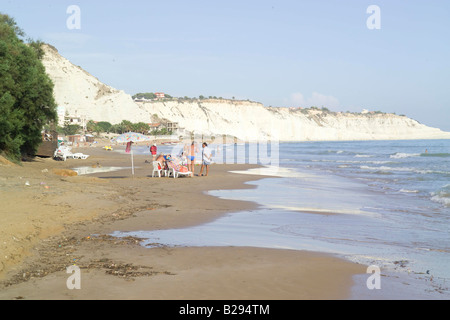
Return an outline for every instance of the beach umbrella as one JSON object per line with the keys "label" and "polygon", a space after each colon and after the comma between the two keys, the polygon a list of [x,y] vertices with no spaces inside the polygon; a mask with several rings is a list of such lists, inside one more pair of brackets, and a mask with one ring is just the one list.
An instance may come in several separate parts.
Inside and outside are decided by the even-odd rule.
{"label": "beach umbrella", "polygon": [[131,154],[132,168],[132,174],[134,177],[134,163],[133,152],[131,147],[131,143],[143,142],[152,140],[151,139],[151,137],[139,133],[133,132],[129,132],[122,134],[115,138],[111,140],[112,142],[117,143],[127,143],[127,145],[126,152]]}

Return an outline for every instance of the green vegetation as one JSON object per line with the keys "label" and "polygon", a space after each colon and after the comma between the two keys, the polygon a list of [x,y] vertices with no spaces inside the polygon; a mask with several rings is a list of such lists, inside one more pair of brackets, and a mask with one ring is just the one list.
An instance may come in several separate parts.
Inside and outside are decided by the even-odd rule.
{"label": "green vegetation", "polygon": [[[94,122],[93,120],[89,120],[86,126],[86,132],[93,133],[99,135],[102,133],[111,133],[122,134],[128,132],[134,132],[141,133],[145,135],[171,135],[167,128],[162,128],[158,130],[154,130],[150,131],[151,128],[149,124],[141,122],[133,123],[127,120],[123,120],[121,123],[113,125],[110,123],[105,121],[101,122]],[[65,123],[64,126],[58,126],[56,131],[60,134],[67,135],[72,135],[84,133],[82,131],[82,127],[76,124]]]}
{"label": "green vegetation", "polygon": [[171,134],[168,130],[167,128],[163,128],[159,130],[152,130],[149,134],[149,135],[156,136],[160,136],[171,135]]}
{"label": "green vegetation", "polygon": [[94,133],[94,131],[98,135],[101,133],[108,133],[111,131],[112,125],[111,123],[105,121],[96,123],[94,121],[90,120],[87,124],[86,128],[88,132]]}
{"label": "green vegetation", "polygon": [[82,128],[81,126],[74,124],[66,124],[62,127],[57,126],[57,132],[61,134],[68,135],[74,135],[80,133],[80,132]]}
{"label": "green vegetation", "polygon": [[156,95],[153,93],[138,93],[132,96],[133,99],[152,99],[150,100],[156,99]]}
{"label": "green vegetation", "polygon": [[[182,102],[186,101],[203,100],[207,99],[224,100],[235,100],[235,98],[233,95],[232,99],[226,99],[222,97],[213,96],[209,96],[199,95],[199,97],[190,97],[186,96],[182,97],[174,97],[168,94],[165,94],[165,98],[157,100],[162,101],[172,101],[176,100]],[[153,100],[158,99],[157,98],[155,93],[138,93],[132,96],[133,99],[142,99]],[[248,98],[246,101],[250,101]]]}
{"label": "green vegetation", "polygon": [[12,160],[19,161],[22,156],[33,156],[42,141],[41,134],[42,128],[49,123],[57,121],[56,105],[53,95],[53,83],[47,75],[41,60],[43,53],[40,42],[31,40],[24,41],[25,33],[17,25],[14,19],[0,12],[0,152]]}
{"label": "green vegetation", "polygon": [[[153,100],[157,98],[156,94],[151,92],[149,93],[138,93],[132,96],[133,99],[144,99]],[[173,99],[173,97],[171,95],[165,94],[165,99]]]}
{"label": "green vegetation", "polygon": [[145,134],[147,134],[150,128],[151,127],[147,124],[142,122],[137,123],[133,123],[127,120],[123,120],[120,124],[112,125],[110,128],[109,132],[116,133],[120,134],[128,132],[135,132]]}

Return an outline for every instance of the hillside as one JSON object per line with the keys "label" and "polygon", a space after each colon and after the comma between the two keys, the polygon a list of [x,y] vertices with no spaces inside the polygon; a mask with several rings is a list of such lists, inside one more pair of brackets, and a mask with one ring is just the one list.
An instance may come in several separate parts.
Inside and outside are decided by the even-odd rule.
{"label": "hillside", "polygon": [[362,140],[440,139],[450,139],[450,133],[426,126],[408,117],[391,114],[362,114],[325,112],[320,110],[283,108],[271,108],[255,102],[211,99],[206,100],[134,102],[131,96],[122,91],[110,87],[60,55],[55,48],[47,45],[44,48],[46,54],[43,62],[49,75],[55,84],[55,99],[64,112],[85,116],[87,120],[106,121],[116,124],[124,120],[151,123],[152,114],[176,123],[188,133],[197,133],[215,136],[228,135],[251,141],[269,139],[276,139],[282,141]]}

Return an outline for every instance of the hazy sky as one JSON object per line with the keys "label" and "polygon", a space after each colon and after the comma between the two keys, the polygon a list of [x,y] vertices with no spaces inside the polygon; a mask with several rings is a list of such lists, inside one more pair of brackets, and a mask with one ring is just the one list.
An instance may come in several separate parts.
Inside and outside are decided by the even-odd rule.
{"label": "hazy sky", "polygon": [[[425,124],[450,131],[450,0],[422,0],[363,0],[213,1],[146,1],[130,0],[126,1],[0,0],[0,11],[13,17],[29,37],[47,42],[55,46],[61,54],[107,84],[131,94],[139,92],[165,92],[174,96],[221,96],[225,98],[248,99],[261,102],[267,106],[323,106],[335,111],[359,111],[366,109],[404,114]],[[69,29],[66,21],[73,22],[72,17],[79,17],[80,29]],[[66,11],[71,4],[80,7],[80,16]],[[379,19],[367,8],[375,4],[380,10]],[[378,25],[381,29],[368,29],[367,20]]]}

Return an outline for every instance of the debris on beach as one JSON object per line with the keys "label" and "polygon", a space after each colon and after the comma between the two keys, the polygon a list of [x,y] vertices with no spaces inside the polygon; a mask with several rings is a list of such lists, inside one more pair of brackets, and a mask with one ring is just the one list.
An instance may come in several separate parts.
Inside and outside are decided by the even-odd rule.
{"label": "debris on beach", "polygon": [[76,171],[67,169],[53,169],[52,172],[57,175],[65,177],[69,177],[76,176],[78,175]]}
{"label": "debris on beach", "polygon": [[119,277],[129,281],[133,281],[138,277],[148,277],[156,275],[176,275],[166,271],[156,271],[150,266],[135,265],[105,258],[98,260],[92,260],[82,255],[77,254],[77,247],[86,242],[91,242],[92,244],[107,245],[107,246],[114,245],[120,246],[129,245],[139,245],[143,239],[132,237],[117,238],[109,235],[93,235],[80,238],[74,237],[66,237],[54,238],[53,240],[44,242],[40,248],[36,248],[39,253],[39,259],[31,264],[25,269],[20,271],[14,276],[8,280],[0,283],[0,287],[7,287],[28,281],[32,279],[41,278],[53,273],[65,271],[68,266],[72,265],[76,265],[81,269],[92,269],[103,270],[106,274]]}

